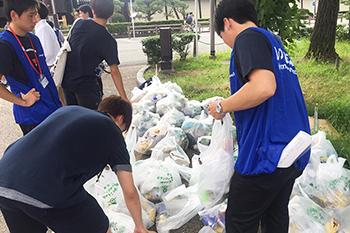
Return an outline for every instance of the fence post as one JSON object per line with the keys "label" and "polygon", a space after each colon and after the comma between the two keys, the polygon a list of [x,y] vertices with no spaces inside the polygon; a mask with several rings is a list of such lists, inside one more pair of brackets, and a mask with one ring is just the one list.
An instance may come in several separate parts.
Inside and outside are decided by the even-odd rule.
{"label": "fence post", "polygon": [[128,39],[130,39],[130,26],[127,26],[128,32]]}

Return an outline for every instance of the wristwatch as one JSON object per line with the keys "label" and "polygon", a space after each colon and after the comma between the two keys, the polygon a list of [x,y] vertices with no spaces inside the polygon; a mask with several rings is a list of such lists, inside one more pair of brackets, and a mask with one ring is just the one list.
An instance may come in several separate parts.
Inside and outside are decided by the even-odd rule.
{"label": "wristwatch", "polygon": [[218,113],[223,115],[224,114],[222,110],[222,105],[221,107],[220,102],[223,100],[218,101],[218,102],[216,106],[216,110]]}

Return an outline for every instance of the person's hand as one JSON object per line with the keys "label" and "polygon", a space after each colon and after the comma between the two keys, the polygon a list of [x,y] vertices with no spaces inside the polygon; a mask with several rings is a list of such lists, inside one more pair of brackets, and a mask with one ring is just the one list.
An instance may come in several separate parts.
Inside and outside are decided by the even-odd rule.
{"label": "person's hand", "polygon": [[35,88],[33,88],[25,94],[21,93],[21,96],[22,98],[25,102],[24,107],[29,107],[31,106],[40,99],[40,93],[35,90]]}
{"label": "person's hand", "polygon": [[207,109],[212,116],[217,120],[219,120],[223,118],[225,118],[223,117],[227,114],[225,113],[226,114],[221,114],[216,111],[216,109],[217,103],[221,100],[217,100],[219,101],[216,101],[213,103],[209,105],[208,109]]}
{"label": "person's hand", "polygon": [[157,233],[153,231],[149,231],[143,226],[144,227],[140,228],[135,227],[134,232],[135,233]]}

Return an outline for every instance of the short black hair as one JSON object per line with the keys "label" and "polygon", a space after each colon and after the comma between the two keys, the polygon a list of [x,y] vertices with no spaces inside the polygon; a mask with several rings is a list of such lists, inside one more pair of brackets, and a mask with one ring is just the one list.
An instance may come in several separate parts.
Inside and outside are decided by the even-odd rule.
{"label": "short black hair", "polygon": [[80,11],[84,12],[82,13],[87,13],[87,12],[89,13],[89,17],[92,18],[93,18],[93,13],[90,5],[89,4],[85,4],[80,6],[79,6],[77,10]]}
{"label": "short black hair", "polygon": [[224,18],[230,18],[234,20],[236,22],[240,24],[243,24],[248,21],[251,21],[257,25],[258,25],[257,14],[256,10],[253,4],[248,0],[222,0],[218,5],[216,9],[215,18],[215,29],[218,35],[220,35],[220,32],[224,31],[224,21],[223,23]]}
{"label": "short black hair", "polygon": [[108,19],[113,15],[114,11],[114,4],[113,0],[92,0],[90,1],[91,7],[94,11],[97,18]]}
{"label": "short black hair", "polygon": [[119,96],[115,95],[111,95],[111,96],[104,98],[100,103],[98,107],[98,111],[106,112],[112,116],[113,118],[117,118],[119,116],[123,116],[123,122],[126,126],[125,130],[128,130],[131,124],[132,120],[132,108],[130,104]]}
{"label": "short black hair", "polygon": [[26,11],[33,7],[37,9],[39,8],[39,2],[36,0],[5,0],[3,1],[4,11],[5,17],[8,19],[6,20],[10,22],[12,21],[11,16],[11,11],[13,10],[18,14],[19,18],[25,10]]}
{"label": "short black hair", "polygon": [[49,13],[49,9],[47,8],[46,4],[45,4],[42,2],[38,3],[40,4],[40,8],[38,9],[38,13],[41,19],[46,19]]}

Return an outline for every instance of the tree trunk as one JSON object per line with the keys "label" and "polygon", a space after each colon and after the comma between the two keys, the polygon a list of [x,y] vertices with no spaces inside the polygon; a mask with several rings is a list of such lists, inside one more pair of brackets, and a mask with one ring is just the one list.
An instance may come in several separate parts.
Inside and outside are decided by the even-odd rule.
{"label": "tree trunk", "polygon": [[178,20],[179,18],[180,20],[180,18],[176,9],[176,8],[173,7],[174,12]]}
{"label": "tree trunk", "polygon": [[[201,5],[201,0],[198,0],[199,14],[199,18],[202,18],[202,14]],[[196,13],[197,13],[197,12],[196,11]]]}
{"label": "tree trunk", "polygon": [[126,21],[127,22],[131,22],[131,19],[130,15],[129,6],[128,2],[125,2],[123,7],[121,9],[121,13],[124,17]]}
{"label": "tree trunk", "polygon": [[168,10],[166,4],[165,6],[165,12],[166,20],[168,20]]}
{"label": "tree trunk", "polygon": [[338,57],[339,57],[335,50],[335,40],[337,21],[339,9],[339,0],[319,0],[318,8],[314,30],[311,36],[309,49],[305,57],[308,58],[314,58],[317,60],[328,61],[335,62]]}

